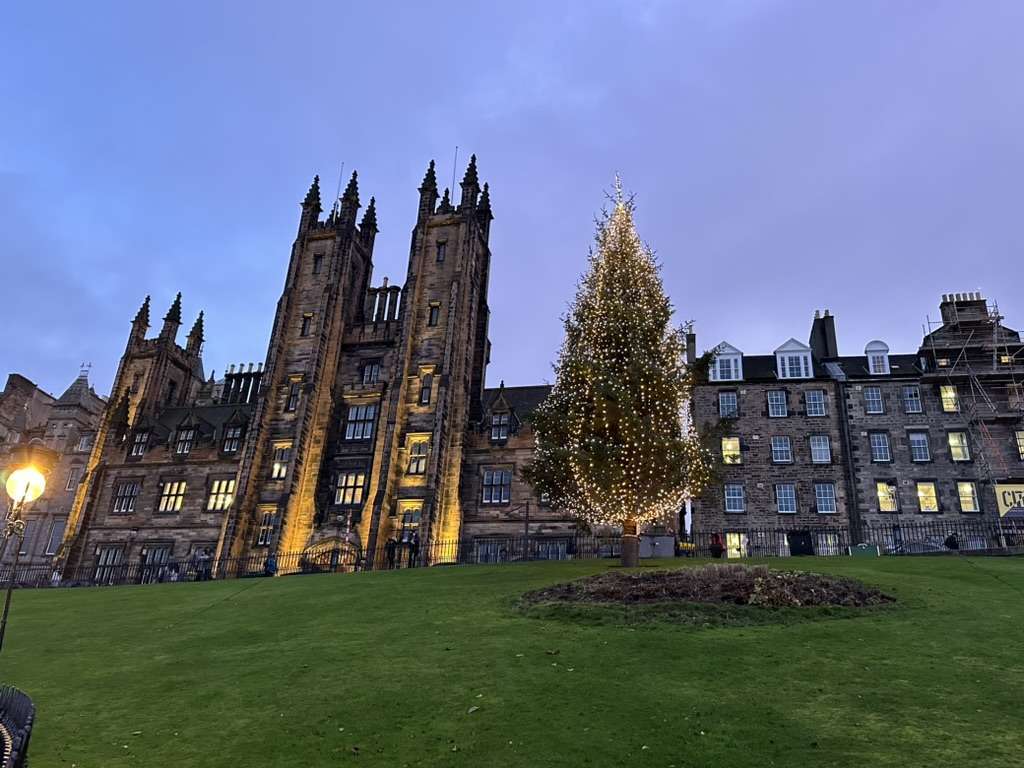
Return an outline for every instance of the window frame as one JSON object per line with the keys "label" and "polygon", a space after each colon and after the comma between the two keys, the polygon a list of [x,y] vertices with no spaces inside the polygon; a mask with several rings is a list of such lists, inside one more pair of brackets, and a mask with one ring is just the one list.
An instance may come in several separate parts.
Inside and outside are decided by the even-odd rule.
{"label": "window frame", "polygon": [[[790,464],[794,463],[794,455],[792,441],[789,435],[775,435],[770,437],[771,462],[774,464]],[[783,456],[783,458],[777,458],[777,456]]]}
{"label": "window frame", "polygon": [[[125,479],[119,479],[114,486],[114,491],[111,508],[111,515],[129,515],[134,514],[136,504],[141,493],[142,483],[140,479],[127,478]],[[132,489],[132,493],[123,493],[124,488]]]}
{"label": "window frame", "polygon": [[335,480],[335,488],[334,505],[346,508],[358,508],[363,505],[366,488],[366,473],[364,469],[356,468],[341,469]]}
{"label": "window frame", "polygon": [[82,467],[79,465],[72,465],[69,469],[64,491],[72,491],[76,490],[81,481],[81,473]]}
{"label": "window frame", "polygon": [[420,380],[420,386],[418,398],[418,405],[423,406],[428,406],[432,403],[433,385],[433,381],[434,377],[432,373],[425,373]]}
{"label": "window frame", "polygon": [[129,456],[133,458],[139,458],[143,457],[148,449],[150,432],[146,429],[137,430],[133,433],[132,442],[129,448]]}
{"label": "window frame", "polygon": [[502,411],[491,413],[490,434],[490,442],[495,443],[505,443],[509,438],[511,415],[508,411]]}
{"label": "window frame", "polygon": [[373,439],[375,432],[376,421],[379,414],[378,402],[370,403],[354,403],[346,406],[345,427],[343,438],[346,442],[368,440]]}
{"label": "window frame", "polygon": [[262,507],[257,510],[259,514],[259,524],[256,529],[256,535],[253,547],[269,547],[272,543],[274,534],[276,530],[278,511],[276,507]]}
{"label": "window frame", "polygon": [[207,493],[206,511],[225,511],[231,508],[233,504],[235,493],[236,477],[215,478],[211,478],[209,487]]}
{"label": "window frame", "polygon": [[381,359],[370,359],[363,362],[361,372],[360,379],[363,386],[371,386],[377,384],[380,380]]}
{"label": "window frame", "polygon": [[[838,514],[838,501],[836,487],[836,483],[829,481],[818,481],[814,482],[814,488],[816,511],[819,514],[824,514],[829,515],[834,514]],[[831,509],[822,509],[821,501],[823,497],[818,491],[828,488],[831,494],[825,496],[831,503]]]}
{"label": "window frame", "polygon": [[289,383],[289,388],[287,393],[284,411],[287,413],[293,413],[297,411],[301,394],[302,382],[293,381]]}
{"label": "window frame", "polygon": [[183,478],[173,477],[160,480],[158,486],[157,502],[155,508],[155,513],[166,514],[172,514],[181,511],[187,491],[187,480]]}
{"label": "window frame", "polygon": [[[484,468],[481,483],[481,504],[492,506],[505,505],[509,504],[511,499],[512,470],[500,468]],[[495,495],[495,489],[497,489],[497,499]],[[494,482],[496,477],[499,482]]]}
{"label": "window frame", "polygon": [[[813,434],[808,437],[808,442],[811,460],[811,464],[824,465],[829,465],[833,463],[830,434]],[[815,440],[824,440],[824,448],[827,458],[824,460],[819,460],[815,458]],[[821,450],[819,447],[817,450]]]}
{"label": "window frame", "polygon": [[439,327],[440,311],[440,302],[431,302],[428,307],[427,327]]}
{"label": "window frame", "polygon": [[[726,435],[721,437],[721,444],[720,442],[722,464],[726,465],[739,465],[743,463],[742,458],[742,442],[739,436]],[[731,444],[735,441],[735,452],[731,448]],[[728,451],[726,446],[727,440],[730,444],[730,448]]]}
{"label": "window frame", "polygon": [[[789,482],[787,483],[774,483],[774,491],[776,511],[778,514],[793,515],[798,514],[798,503],[796,483]],[[787,503],[791,497],[792,504],[792,509],[788,509],[783,510],[781,501],[784,496],[779,491],[784,488],[791,489],[792,493],[786,495]]]}
{"label": "window frame", "polygon": [[[816,418],[827,417],[828,413],[826,391],[823,389],[813,389],[804,391],[804,404],[805,416],[812,418]],[[810,394],[820,395],[820,412],[812,412]]]}
{"label": "window frame", "polygon": [[[724,513],[729,514],[741,514],[746,512],[746,508],[745,489],[743,483],[725,483],[723,487]],[[730,508],[730,501],[735,502],[738,498],[739,508]],[[734,491],[738,489],[739,493],[738,496],[734,494],[730,495],[730,490]]]}
{"label": "window frame", "polygon": [[939,396],[941,409],[943,413],[961,413],[960,401],[958,387],[954,384],[946,384],[944,385],[939,385]]}
{"label": "window frame", "polygon": [[[720,419],[734,419],[739,417],[739,396],[737,391],[733,389],[718,390],[718,414]],[[731,397],[732,401],[732,406],[730,410],[723,407],[723,397],[727,398]]]}
{"label": "window frame", "polygon": [[[237,453],[240,449],[244,432],[242,425],[226,425],[221,443],[221,449],[222,453],[229,454]],[[237,434],[231,434],[237,429]]]}
{"label": "window frame", "polygon": [[[951,430],[947,432],[947,445],[949,449],[950,460],[955,463],[969,463],[973,461],[973,457],[971,449],[969,437],[967,431],[961,430]],[[954,435],[962,437],[962,443],[958,445],[954,445]],[[962,458],[956,458],[957,451],[962,451]]]}
{"label": "window frame", "polygon": [[435,243],[435,263],[444,263],[446,259],[447,241],[445,240],[440,240]]}
{"label": "window frame", "polygon": [[[916,384],[905,384],[901,386],[901,399],[904,413],[908,415],[921,414],[924,412],[923,405],[923,400],[921,394],[920,385]],[[908,403],[916,401],[917,408],[913,410],[908,407]],[[908,399],[907,394],[911,390],[914,394],[913,398]]]}
{"label": "window frame", "polygon": [[[901,511],[901,507],[898,484],[895,480],[876,479],[875,484],[875,498],[878,505],[878,510],[880,514],[897,514]],[[892,509],[886,509],[882,502],[882,497],[881,492],[884,485],[887,497],[891,505]]]}
{"label": "window frame", "polygon": [[[784,389],[774,389],[766,391],[767,413],[768,418],[785,418],[789,416],[788,403],[788,392]],[[781,406],[781,413],[773,413],[773,394],[777,396],[781,395],[781,403],[775,402],[774,406]]]}
{"label": "window frame", "polygon": [[[864,387],[862,392],[864,404],[864,411],[865,415],[884,415],[886,412],[884,394],[880,385],[869,385]],[[877,410],[873,409],[874,399],[869,397],[869,392],[873,394],[877,393]]]}
{"label": "window frame", "polygon": [[175,456],[186,456],[190,454],[195,442],[197,430],[194,426],[177,429],[174,450]]}
{"label": "window frame", "polygon": [[1024,461],[1024,430],[1015,430],[1015,436],[1017,449],[1019,456],[1019,461]]}
{"label": "window frame", "polygon": [[[932,462],[932,454],[930,444],[930,436],[928,432],[924,430],[908,430],[907,435],[908,448],[910,456],[910,461],[915,464],[928,463]],[[915,454],[915,446],[914,442],[915,438],[923,438],[924,456],[925,457],[921,458]]]}
{"label": "window frame", "polygon": [[271,443],[271,459],[272,463],[271,467],[270,476],[270,480],[284,480],[288,477],[294,444],[290,441],[285,441]]}
{"label": "window frame", "polygon": [[[977,482],[973,480],[956,480],[957,499],[959,511],[963,514],[977,514],[982,512],[980,495]],[[972,494],[973,509],[964,509],[963,501],[964,499],[963,486],[969,486]]]}
{"label": "window frame", "polygon": [[[893,461],[893,455],[891,438],[888,432],[882,431],[872,431],[868,433],[869,447],[872,464],[891,464]],[[876,447],[875,438],[884,438],[885,458],[878,458],[876,452]]]}
{"label": "window frame", "polygon": [[426,474],[427,460],[429,452],[429,441],[423,437],[412,441],[409,447],[407,473],[409,475],[421,476]]}
{"label": "window frame", "polygon": [[[917,480],[915,483],[915,494],[917,499],[918,511],[922,514],[941,514],[942,511],[937,480]],[[925,487],[930,487],[931,491],[930,499],[934,504],[934,509],[925,509],[924,502],[926,495],[922,495],[922,489]]]}

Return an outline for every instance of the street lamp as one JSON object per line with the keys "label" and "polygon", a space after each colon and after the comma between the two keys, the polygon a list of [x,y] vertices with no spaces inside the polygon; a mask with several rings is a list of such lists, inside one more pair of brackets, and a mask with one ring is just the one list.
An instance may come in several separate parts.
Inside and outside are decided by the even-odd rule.
{"label": "street lamp", "polygon": [[6,491],[11,500],[10,511],[3,525],[3,534],[8,543],[16,539],[13,561],[8,577],[3,612],[0,621],[0,650],[2,650],[16,573],[24,541],[25,527],[23,516],[26,505],[38,499],[45,491],[46,479],[37,462],[37,453],[42,459],[49,452],[36,446],[34,442],[24,446],[18,446],[12,451],[14,468],[7,477],[5,484]]}

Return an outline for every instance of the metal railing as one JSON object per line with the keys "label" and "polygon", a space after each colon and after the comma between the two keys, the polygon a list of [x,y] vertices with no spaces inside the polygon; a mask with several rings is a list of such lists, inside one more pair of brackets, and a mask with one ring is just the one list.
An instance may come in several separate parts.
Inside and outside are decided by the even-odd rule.
{"label": "metal railing", "polygon": [[35,708],[30,698],[22,692],[10,686],[1,686],[0,691],[0,768],[28,768],[28,751],[35,713]]}

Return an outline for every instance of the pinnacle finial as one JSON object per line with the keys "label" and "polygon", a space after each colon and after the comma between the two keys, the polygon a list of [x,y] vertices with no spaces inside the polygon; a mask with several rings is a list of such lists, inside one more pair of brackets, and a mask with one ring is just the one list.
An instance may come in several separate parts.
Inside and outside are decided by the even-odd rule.
{"label": "pinnacle finial", "polygon": [[450,197],[450,190],[446,187],[443,192],[442,199],[438,207],[438,212],[446,211],[450,211],[452,207]]}
{"label": "pinnacle finial", "polygon": [[354,201],[357,208],[359,205],[357,176],[357,171],[353,171],[349,182],[342,196],[342,200],[347,202]]}
{"label": "pinnacle finial", "polygon": [[181,322],[181,301],[182,293],[178,292],[167,314],[164,318],[165,322],[180,324]]}
{"label": "pinnacle finial", "polygon": [[303,202],[303,207],[316,206],[319,210],[321,203],[319,181],[319,176],[315,175],[312,183]]}
{"label": "pinnacle finial", "polygon": [[471,157],[461,184],[464,187],[470,186],[474,187],[478,187],[479,183],[476,164],[476,157],[474,153]]}
{"label": "pinnacle finial", "polygon": [[366,234],[378,231],[377,224],[377,220],[375,206],[375,198],[371,196],[360,225],[360,231]]}
{"label": "pinnacle finial", "polygon": [[134,324],[140,324],[146,327],[148,327],[150,319],[149,310],[150,312],[150,296],[147,294],[133,321]]}
{"label": "pinnacle finial", "polygon": [[204,339],[204,312],[201,310],[189,334],[189,340],[193,339],[202,342]]}
{"label": "pinnacle finial", "polygon": [[479,207],[483,209],[490,210],[489,184],[485,182],[483,186],[481,195],[479,203]]}
{"label": "pinnacle finial", "polygon": [[435,161],[431,159],[419,190],[421,191],[426,191],[431,189],[436,190],[437,184],[435,170]]}

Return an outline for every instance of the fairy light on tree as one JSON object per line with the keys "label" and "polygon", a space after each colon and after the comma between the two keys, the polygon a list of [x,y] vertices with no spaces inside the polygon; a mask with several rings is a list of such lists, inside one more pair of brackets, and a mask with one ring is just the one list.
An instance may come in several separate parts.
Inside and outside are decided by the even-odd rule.
{"label": "fairy light on tree", "polygon": [[595,248],[590,251],[589,266],[565,321],[565,337],[556,366],[554,390],[533,415],[537,444],[536,457],[524,474],[539,492],[548,494],[552,504],[593,524],[623,527],[623,564],[635,564],[638,556],[638,527],[677,514],[686,498],[699,494],[711,478],[711,463],[686,414],[695,373],[684,362],[685,339],[681,329],[671,325],[673,310],[663,288],[654,255],[638,236],[634,224],[632,199],[625,199],[617,178],[613,209],[598,220]]}

